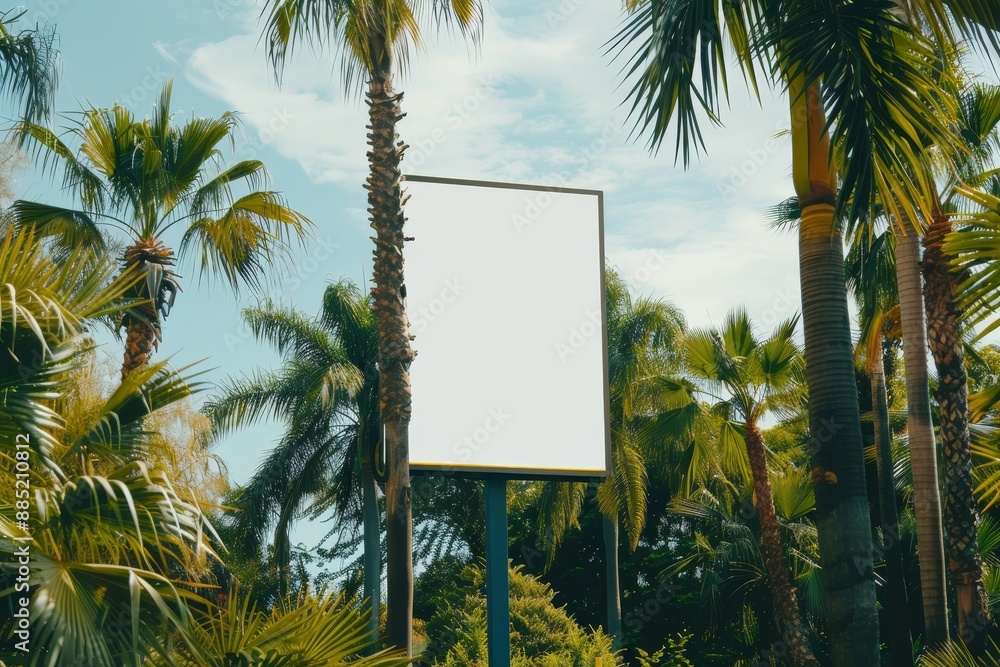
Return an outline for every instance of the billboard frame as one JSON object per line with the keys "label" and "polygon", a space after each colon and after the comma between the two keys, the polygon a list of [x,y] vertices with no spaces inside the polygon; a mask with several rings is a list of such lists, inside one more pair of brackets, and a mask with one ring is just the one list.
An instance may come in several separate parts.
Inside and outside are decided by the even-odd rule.
{"label": "billboard frame", "polygon": [[[597,196],[598,214],[600,296],[601,325],[603,402],[605,415],[604,428],[605,471],[567,468],[533,469],[514,467],[443,464],[423,464],[410,462],[411,476],[439,476],[478,479],[502,478],[512,480],[591,481],[600,481],[611,475],[612,466],[607,311],[604,200],[604,192],[600,190],[467,179],[450,178],[410,174],[403,174],[403,185],[409,182],[516,190],[532,192],[545,192]],[[415,349],[419,352],[419,345],[414,345]]]}

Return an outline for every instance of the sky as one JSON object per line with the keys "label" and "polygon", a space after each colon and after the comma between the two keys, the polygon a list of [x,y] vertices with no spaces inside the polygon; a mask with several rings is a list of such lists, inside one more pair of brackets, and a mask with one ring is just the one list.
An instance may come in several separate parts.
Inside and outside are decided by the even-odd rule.
{"label": "sky", "polygon": [[[621,5],[614,0],[494,0],[487,5],[481,44],[472,48],[456,34],[427,32],[423,47],[412,54],[410,70],[397,87],[404,92],[400,135],[409,145],[402,168],[413,174],[599,189],[605,192],[606,255],[638,294],[664,299],[683,310],[691,327],[718,323],[733,306],[741,305],[765,329],[799,311],[796,239],[768,228],[765,210],[792,195],[786,99],[765,89],[754,99],[733,69],[729,102],[720,127],[704,125],[706,151],[685,170],[675,163],[671,137],[657,154],[650,154],[645,137],[633,135],[620,68],[604,46],[622,25]],[[56,109],[66,112],[118,102],[146,117],[166,80],[173,78],[173,107],[186,117],[238,112],[244,129],[229,160],[261,158],[271,174],[270,185],[316,224],[315,241],[299,251],[264,295],[315,314],[326,283],[344,278],[363,283],[371,273],[371,244],[366,209],[365,107],[355,91],[343,88],[336,56],[301,50],[287,65],[279,88],[259,40],[262,0],[36,0],[25,5],[27,22],[56,24],[64,64]],[[200,279],[192,264],[180,262],[183,289],[166,324],[157,359],[169,358],[176,367],[199,362],[211,382],[278,363],[273,351],[257,345],[241,323],[240,312],[259,298],[245,291],[235,295],[225,284]],[[280,430],[273,424],[232,437],[216,446],[236,483],[247,481]],[[57,183],[31,171],[21,178],[22,198],[60,203]],[[299,525],[294,537],[311,545],[327,526]],[[120,358],[121,346],[109,338],[103,348]],[[63,127],[73,119],[63,116],[54,122]]]}

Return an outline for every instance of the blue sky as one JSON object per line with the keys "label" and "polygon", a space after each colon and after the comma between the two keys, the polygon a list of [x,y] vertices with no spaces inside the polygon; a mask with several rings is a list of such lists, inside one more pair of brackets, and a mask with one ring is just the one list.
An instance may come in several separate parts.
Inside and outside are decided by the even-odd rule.
{"label": "blue sky", "polygon": [[[664,298],[683,309],[691,325],[719,322],[729,308],[743,303],[758,322],[769,326],[795,313],[799,307],[796,239],[767,229],[764,209],[792,195],[785,101],[765,90],[760,103],[748,96],[736,71],[723,128],[705,127],[708,153],[686,171],[674,165],[672,143],[651,157],[642,139],[631,139],[618,68],[603,51],[621,21],[620,4],[613,0],[494,0],[488,5],[481,48],[471,49],[454,35],[428,36],[399,88],[405,91],[401,136],[410,146],[403,170],[428,175],[575,186],[605,190],[607,256],[638,293]],[[85,103],[103,107],[117,101],[146,116],[165,80],[174,79],[173,107],[188,115],[217,115],[227,110],[239,111],[245,130],[231,159],[259,158],[267,164],[274,187],[315,223],[318,242],[296,254],[293,271],[279,277],[270,292],[280,301],[314,313],[327,280],[345,277],[361,283],[370,273],[371,241],[365,210],[365,109],[359,98],[342,88],[335,58],[302,52],[289,63],[279,90],[258,40],[260,0],[38,0],[27,4],[28,21],[57,24],[64,63],[57,109],[72,112]],[[166,325],[158,358],[169,357],[179,366],[205,359],[210,380],[276,363],[274,354],[256,345],[240,324],[239,310],[256,302],[252,294],[233,295],[222,283],[199,283],[191,266],[181,263],[184,289]],[[236,483],[247,480],[278,431],[272,426],[231,438],[218,446]],[[57,201],[54,185],[29,173],[22,180],[24,198]],[[325,532],[324,528],[303,526],[295,534],[306,543]],[[122,353],[111,341],[105,347],[117,358]]]}

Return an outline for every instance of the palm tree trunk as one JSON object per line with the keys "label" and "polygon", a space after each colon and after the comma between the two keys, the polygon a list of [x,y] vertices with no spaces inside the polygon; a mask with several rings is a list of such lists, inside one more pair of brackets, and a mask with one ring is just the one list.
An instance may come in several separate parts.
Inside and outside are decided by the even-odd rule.
{"label": "palm tree trunk", "polygon": [[881,335],[878,344],[869,350],[866,371],[871,381],[875,448],[878,473],[878,489],[882,523],[883,549],[886,571],[887,607],[890,619],[891,637],[890,651],[893,667],[913,667],[912,642],[908,623],[904,622],[909,613],[898,522],[898,512],[894,482],[891,443],[891,430],[888,413],[888,403]]}
{"label": "palm tree trunk", "polygon": [[405,146],[397,143],[396,124],[403,116],[400,110],[401,95],[393,92],[391,74],[386,70],[372,75],[367,96],[370,120],[368,139],[370,172],[366,185],[372,227],[376,230],[373,278],[373,309],[376,315],[379,335],[380,404],[388,461],[388,478],[386,483],[388,608],[387,639],[390,646],[412,654],[412,589],[413,585],[412,552],[411,492],[409,476],[408,427],[411,411],[410,381],[408,369],[414,357],[405,306],[406,291],[403,281],[403,204],[400,165]]}
{"label": "palm tree trunk", "polygon": [[746,426],[746,444],[753,480],[756,503],[760,526],[760,545],[767,573],[777,624],[796,667],[811,666],[819,667],[820,663],[813,655],[799,609],[796,589],[792,582],[785,556],[770,485],[762,436],[756,424],[749,422]]}
{"label": "palm tree trunk", "polygon": [[818,83],[804,89],[804,76],[790,85],[793,156],[793,178],[802,212],[799,234],[799,257],[812,461],[816,506],[816,522],[827,611],[827,628],[832,662],[835,667],[858,667],[878,664],[878,621],[867,488],[847,298],[841,230],[835,219],[836,177],[830,166],[830,150],[823,105]]}
{"label": "palm tree trunk", "polygon": [[156,327],[152,324],[132,318],[126,326],[126,343],[121,375],[123,380],[131,373],[147,365],[151,358],[158,339]]}
{"label": "palm tree trunk", "polygon": [[142,303],[124,316],[123,325],[126,329],[126,346],[121,373],[123,381],[130,373],[148,364],[160,340],[159,316],[158,311],[159,305],[157,301],[160,295],[160,285],[150,288],[147,279],[149,275],[159,275],[161,283],[166,280],[175,282],[176,278],[170,267],[174,265],[174,252],[157,239],[139,239],[125,250],[122,259],[123,270],[137,269],[143,277],[135,287],[135,292],[127,295]]}
{"label": "palm tree trunk", "polygon": [[975,649],[985,648],[985,631],[988,613],[978,541],[979,512],[972,488],[972,466],[968,425],[969,413],[967,375],[960,326],[960,311],[954,295],[957,282],[942,248],[945,235],[951,231],[951,222],[947,215],[938,213],[926,231],[923,243],[926,249],[923,268],[925,283],[924,299],[927,311],[928,336],[939,379],[937,394],[941,426],[942,449],[944,455],[946,500],[944,518],[945,535],[951,580],[955,588],[959,632],[964,641]]}
{"label": "palm tree trunk", "polygon": [[380,538],[379,511],[376,494],[376,483],[372,474],[362,474],[363,498],[364,577],[364,597],[369,600],[370,609],[369,632],[373,640],[377,640],[379,627],[381,582],[381,543]]}
{"label": "palm tree trunk", "polygon": [[931,414],[926,352],[927,348],[920,267],[920,239],[914,230],[908,229],[905,235],[896,230],[896,266],[904,356],[908,413],[907,426],[914,492],[914,511],[916,519],[926,643],[934,645],[948,640],[949,635],[942,523],[936,452]]}
{"label": "palm tree trunk", "polygon": [[620,587],[618,550],[619,546],[619,530],[617,517],[611,518],[603,515],[603,532],[605,552],[606,580],[607,630],[613,639],[613,647],[615,651],[621,647],[622,639],[622,617]]}

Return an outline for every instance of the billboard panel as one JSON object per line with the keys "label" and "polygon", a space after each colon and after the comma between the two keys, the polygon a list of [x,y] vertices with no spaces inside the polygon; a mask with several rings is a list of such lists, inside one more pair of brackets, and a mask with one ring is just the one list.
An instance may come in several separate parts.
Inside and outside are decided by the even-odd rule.
{"label": "billboard panel", "polygon": [[417,356],[411,367],[413,406],[410,437],[411,470],[478,474],[499,473],[528,478],[605,476],[609,470],[609,445],[606,334],[604,311],[603,198],[602,192],[407,176],[406,234],[416,239],[405,246],[405,264],[408,310]]}

